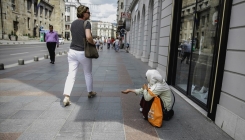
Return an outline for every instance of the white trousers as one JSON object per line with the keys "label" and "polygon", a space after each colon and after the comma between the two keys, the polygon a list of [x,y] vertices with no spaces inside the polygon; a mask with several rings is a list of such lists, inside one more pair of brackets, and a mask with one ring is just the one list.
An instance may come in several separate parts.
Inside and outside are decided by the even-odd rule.
{"label": "white trousers", "polygon": [[78,51],[70,49],[69,48],[68,57],[69,70],[65,85],[64,90],[64,91],[63,95],[67,95],[70,96],[75,80],[78,68],[81,63],[83,70],[85,78],[87,90],[89,92],[93,91],[93,86],[92,69],[92,59],[88,58],[85,57],[85,55],[84,51]]}

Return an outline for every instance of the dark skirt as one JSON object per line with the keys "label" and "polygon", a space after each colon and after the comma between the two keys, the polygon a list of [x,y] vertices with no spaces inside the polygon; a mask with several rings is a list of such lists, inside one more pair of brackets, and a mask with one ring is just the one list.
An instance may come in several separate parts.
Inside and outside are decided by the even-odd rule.
{"label": "dark skirt", "polygon": [[[142,113],[143,115],[145,120],[148,120],[148,113],[151,107],[152,103],[154,100],[154,99],[153,97],[150,101],[146,101],[144,98],[144,96],[142,96],[142,98],[140,102],[140,105],[143,110],[142,109]],[[162,108],[163,106],[162,100],[161,99]]]}

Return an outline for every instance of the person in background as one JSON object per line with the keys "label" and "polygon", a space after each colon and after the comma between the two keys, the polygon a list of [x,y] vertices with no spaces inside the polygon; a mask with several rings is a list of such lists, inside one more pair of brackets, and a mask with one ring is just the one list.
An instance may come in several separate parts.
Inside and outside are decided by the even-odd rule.
{"label": "person in background", "polygon": [[107,49],[110,49],[111,41],[110,37],[108,37],[107,42]]}
{"label": "person in background", "polygon": [[63,101],[64,105],[65,106],[70,105],[70,96],[72,89],[73,88],[76,76],[79,65],[81,64],[83,69],[88,95],[89,98],[94,97],[97,93],[93,91],[93,87],[92,66],[92,59],[90,58],[85,57],[84,46],[84,39],[86,39],[89,43],[94,44],[95,44],[92,37],[91,30],[91,24],[88,20],[84,30],[84,22],[90,18],[90,15],[89,8],[85,6],[81,5],[77,8],[77,15],[78,19],[72,22],[70,30],[73,38],[70,47],[68,54],[68,58],[69,70],[67,78],[65,84],[63,95],[65,96]]}
{"label": "person in background", "polygon": [[50,31],[46,33],[45,39],[46,43],[49,53],[51,62],[49,63],[54,64],[55,60],[55,51],[56,45],[58,49],[59,45],[59,40],[57,32],[53,31],[53,26],[51,25],[49,25],[49,29]]}
{"label": "person in background", "polygon": [[95,43],[96,41],[96,45],[97,51],[99,51],[100,45],[101,43],[99,37],[97,37]]}
{"label": "person in background", "polygon": [[189,64],[189,60],[191,52],[191,44],[188,42],[184,40],[183,41],[181,46],[183,53],[183,57],[182,55],[181,64],[185,59],[186,58],[187,58],[186,63],[187,64]]}
{"label": "person in background", "polygon": [[119,48],[120,43],[119,45],[120,42],[118,38],[118,36],[115,41],[114,40],[113,44],[115,47],[115,51],[118,52]]}

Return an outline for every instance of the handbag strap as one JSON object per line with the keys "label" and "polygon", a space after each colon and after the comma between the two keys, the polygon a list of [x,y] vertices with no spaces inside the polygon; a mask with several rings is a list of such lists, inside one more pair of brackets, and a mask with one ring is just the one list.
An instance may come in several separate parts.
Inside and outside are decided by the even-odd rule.
{"label": "handbag strap", "polygon": [[85,20],[84,23],[84,28],[85,38],[86,36],[85,28],[87,24],[87,20]]}

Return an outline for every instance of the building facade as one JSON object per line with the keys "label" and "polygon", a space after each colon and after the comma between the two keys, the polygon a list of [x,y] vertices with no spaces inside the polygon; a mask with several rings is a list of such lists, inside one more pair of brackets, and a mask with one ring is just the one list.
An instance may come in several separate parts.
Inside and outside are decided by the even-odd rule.
{"label": "building facade", "polygon": [[79,1],[75,0],[65,0],[65,39],[69,40],[70,38],[71,40],[71,34],[70,30],[71,24],[73,21],[77,19],[77,9],[80,4],[81,6],[81,3]]}
{"label": "building facade", "polygon": [[[239,140],[245,140],[245,135],[244,131],[245,125],[245,87],[243,83],[245,83],[245,49],[244,44],[245,28],[244,8],[245,4],[245,0],[235,0],[231,1],[223,0],[148,0],[144,1],[136,0],[125,0],[125,5],[131,5],[125,10],[131,13],[130,25],[126,25],[127,33],[130,45],[130,53],[142,61],[147,63],[151,67],[158,70],[165,78],[168,84],[172,86],[172,90],[177,93],[189,102],[194,103],[197,109],[204,115],[212,120],[223,130],[233,138]],[[190,44],[190,52],[183,53],[182,42]],[[183,54],[190,54],[189,59],[183,57]]]}
{"label": "building facade", "polygon": [[124,0],[118,0],[117,3],[118,4],[117,7],[117,24],[120,25],[119,21],[120,22],[122,22],[123,19],[122,18],[121,13],[124,12],[125,8],[124,4]]}
{"label": "building facade", "polygon": [[64,11],[64,0],[41,0],[40,3],[39,8],[38,5],[37,0],[2,0],[1,3],[2,7],[1,9],[2,11],[0,16],[1,16],[0,30],[1,38],[8,39],[8,35],[17,35],[21,40],[21,37],[25,36],[34,37],[39,37],[39,32],[40,28],[47,29],[48,29],[50,24],[54,26],[54,30],[58,32],[61,36],[64,32],[64,13],[61,11]]}
{"label": "building facade", "polygon": [[116,37],[116,25],[112,23],[99,21],[92,21],[94,20],[91,21],[92,27],[92,34],[93,38],[99,37],[103,40],[109,38],[107,37],[114,38]]}

